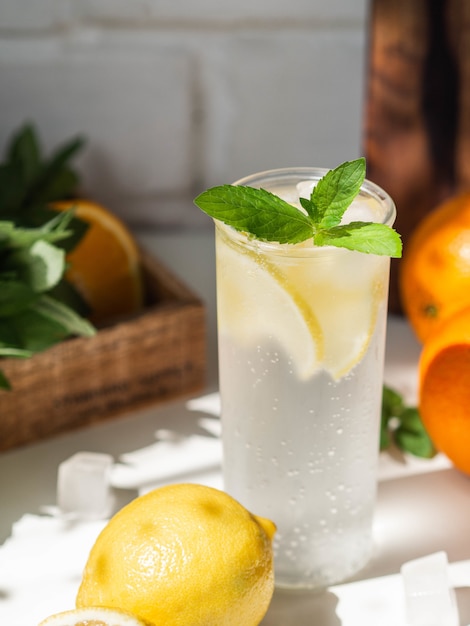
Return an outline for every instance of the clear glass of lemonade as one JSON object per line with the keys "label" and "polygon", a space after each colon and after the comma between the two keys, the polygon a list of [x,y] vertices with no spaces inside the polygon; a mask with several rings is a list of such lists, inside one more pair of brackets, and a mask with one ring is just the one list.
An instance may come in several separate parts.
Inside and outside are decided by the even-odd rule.
{"label": "clear glass of lemonade", "polygon": [[[348,578],[364,566],[371,556],[373,511],[375,502],[390,258],[331,247],[315,247],[311,241],[295,245],[260,242],[216,220],[217,295],[220,387],[222,407],[225,489],[248,508],[275,521],[278,531],[275,540],[275,579],[278,587],[321,588]],[[316,167],[274,170],[250,176],[234,183],[268,190],[300,208],[299,195],[309,198],[312,187],[327,171]],[[395,204],[383,190],[366,179],[359,194],[343,217],[343,221],[374,221],[391,225],[395,218]]]}

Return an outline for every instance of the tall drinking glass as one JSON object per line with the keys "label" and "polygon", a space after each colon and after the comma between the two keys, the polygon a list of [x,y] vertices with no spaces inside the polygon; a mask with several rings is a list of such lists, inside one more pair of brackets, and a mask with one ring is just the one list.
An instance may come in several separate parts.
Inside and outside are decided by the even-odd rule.
{"label": "tall drinking glass", "polygon": [[[278,587],[319,588],[344,580],[364,566],[370,557],[372,544],[371,531],[375,499],[390,258],[330,247],[315,247],[311,241],[293,245],[260,242],[216,221],[217,295],[220,389],[221,393],[225,489],[248,508],[275,521],[278,529],[275,540],[275,579]],[[234,183],[265,189],[300,207],[299,194],[309,198],[312,187],[327,171],[316,167],[266,171]],[[391,225],[395,218],[395,205],[389,196],[375,184],[366,181],[342,221],[375,221]]]}

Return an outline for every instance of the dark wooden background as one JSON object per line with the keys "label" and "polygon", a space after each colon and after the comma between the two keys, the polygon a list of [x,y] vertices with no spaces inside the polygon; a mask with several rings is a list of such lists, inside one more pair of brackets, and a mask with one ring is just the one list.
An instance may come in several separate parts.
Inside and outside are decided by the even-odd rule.
{"label": "dark wooden background", "polygon": [[[446,198],[470,187],[470,0],[371,0],[369,29],[368,76],[366,99],[364,138],[364,150],[368,164],[367,177],[383,187],[394,199],[397,206],[396,228],[402,234],[406,253],[406,243],[410,234],[424,216]],[[397,281],[400,261],[392,260],[390,311],[401,312]]]}

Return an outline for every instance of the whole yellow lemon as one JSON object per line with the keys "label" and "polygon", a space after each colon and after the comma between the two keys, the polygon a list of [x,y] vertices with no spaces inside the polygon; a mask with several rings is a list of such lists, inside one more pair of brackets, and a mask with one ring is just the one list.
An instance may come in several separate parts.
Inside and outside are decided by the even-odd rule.
{"label": "whole yellow lemon", "polygon": [[274,588],[272,540],[275,530],[273,522],[253,515],[229,495],[216,489],[195,484],[176,484],[157,489],[137,498],[116,514],[99,535],[90,553],[76,600],[77,607],[106,606],[126,610],[157,626],[257,626],[267,611]]}

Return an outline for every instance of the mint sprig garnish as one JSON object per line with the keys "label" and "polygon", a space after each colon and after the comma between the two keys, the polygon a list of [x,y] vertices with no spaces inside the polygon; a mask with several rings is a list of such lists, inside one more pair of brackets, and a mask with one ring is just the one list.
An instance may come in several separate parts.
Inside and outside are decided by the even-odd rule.
{"label": "mint sprig garnish", "polygon": [[330,171],[318,181],[309,198],[301,198],[300,202],[306,213],[299,210],[277,196],[265,190],[243,186],[225,185],[214,187],[200,194],[194,201],[199,208],[211,217],[253,237],[262,241],[296,244],[311,238],[316,246],[334,246],[371,254],[401,257],[402,249],[401,239],[398,233],[388,225],[370,222],[357,221],[342,225],[341,221],[345,212],[359,192],[365,178],[366,166],[364,157],[342,164]]}

